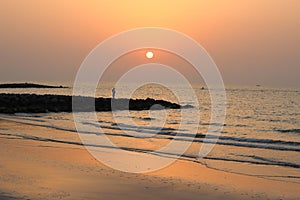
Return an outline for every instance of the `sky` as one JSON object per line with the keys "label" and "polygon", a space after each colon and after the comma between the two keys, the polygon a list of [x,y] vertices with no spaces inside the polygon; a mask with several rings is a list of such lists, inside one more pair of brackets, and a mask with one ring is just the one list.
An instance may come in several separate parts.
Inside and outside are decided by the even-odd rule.
{"label": "sky", "polygon": [[[258,84],[272,86],[292,86],[300,87],[300,1],[296,0],[209,0],[176,0],[172,1],[154,0],[130,0],[126,1],[118,0],[92,0],[88,1],[72,0],[23,0],[0,0],[0,81],[73,81],[80,66],[84,59],[94,47],[107,38],[122,31],[142,27],[159,27],[173,29],[191,37],[205,48],[217,65],[226,85],[254,85]],[[194,74],[187,66],[186,74]],[[130,63],[130,55],[125,63]],[[137,52],[136,56],[143,56]],[[119,71],[118,66],[113,69]]]}

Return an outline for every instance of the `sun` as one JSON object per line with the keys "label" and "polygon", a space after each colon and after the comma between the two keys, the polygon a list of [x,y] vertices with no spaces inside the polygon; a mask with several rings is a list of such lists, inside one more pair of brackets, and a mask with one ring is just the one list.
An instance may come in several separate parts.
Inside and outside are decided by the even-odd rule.
{"label": "sun", "polygon": [[146,53],[146,57],[149,59],[153,58],[154,55],[153,52],[149,51]]}

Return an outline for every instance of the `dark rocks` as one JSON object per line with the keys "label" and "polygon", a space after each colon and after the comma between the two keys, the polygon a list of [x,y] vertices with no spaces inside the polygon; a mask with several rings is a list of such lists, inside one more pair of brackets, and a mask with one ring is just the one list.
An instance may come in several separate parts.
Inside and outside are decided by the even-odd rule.
{"label": "dark rocks", "polygon": [[[0,94],[0,113],[35,113],[58,112],[86,112],[95,110],[98,111],[125,110],[138,110],[161,109],[178,109],[182,108],[179,104],[173,103],[167,101],[161,100],[157,100],[149,98],[145,99],[122,99],[100,98],[85,97],[77,96],[72,98],[72,96],[56,95],[47,95],[25,94]],[[74,106],[72,110],[72,102]]]}
{"label": "dark rocks", "polygon": [[30,83],[10,83],[8,84],[0,84],[0,88],[67,88],[69,87],[60,86],[62,85],[58,86],[55,86],[45,85]]}

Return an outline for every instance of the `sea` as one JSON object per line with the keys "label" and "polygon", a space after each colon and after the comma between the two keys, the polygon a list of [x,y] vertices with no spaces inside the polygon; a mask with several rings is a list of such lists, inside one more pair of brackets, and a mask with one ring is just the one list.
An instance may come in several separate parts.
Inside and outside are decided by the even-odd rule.
{"label": "sea", "polygon": [[[180,110],[162,110],[130,111],[128,117],[128,112],[123,111],[107,112],[97,112],[98,124],[81,121],[87,126],[99,126],[115,145],[128,151],[134,151],[141,153],[154,151],[175,140],[191,143],[190,147],[178,158],[214,169],[239,174],[283,181],[300,183],[300,88],[281,88],[258,86],[226,86],[226,116],[220,135],[215,135],[207,132],[209,126],[221,126],[211,123],[211,104],[210,91],[206,89],[205,85],[192,85],[197,98],[198,105],[194,105],[195,101],[191,101],[190,96],[185,93],[189,89],[184,86],[173,84],[182,97],[180,101],[171,89],[155,84],[148,84],[139,88],[132,94],[131,98],[143,99],[147,98],[160,99],[191,106],[187,108],[191,113],[198,113],[200,119],[198,123],[188,119],[182,122]],[[13,115],[0,114],[0,120],[9,120],[34,126],[46,126],[50,131],[46,133],[29,130],[21,130],[17,133],[12,130],[0,129],[0,134],[14,134],[25,135],[29,138],[47,138],[49,142],[58,142],[72,143],[67,134],[77,134],[72,113],[43,113],[39,114],[17,113]],[[49,89],[41,88],[0,89],[0,93],[22,93],[72,95],[73,90],[72,83],[67,82],[43,83],[43,84],[68,86],[70,88],[53,88]],[[216,143],[208,154],[204,157],[198,158],[199,151],[207,135],[211,135],[206,141],[217,139]],[[111,97],[112,83],[97,86],[96,97]],[[67,135],[57,138],[57,135],[51,135],[51,130],[64,130],[60,133]],[[122,91],[117,90],[116,98],[123,98],[122,94],[128,87],[123,84]],[[197,129],[196,135],[191,135],[189,131]],[[184,123],[184,130],[179,126]],[[98,134],[89,132],[86,134]]]}

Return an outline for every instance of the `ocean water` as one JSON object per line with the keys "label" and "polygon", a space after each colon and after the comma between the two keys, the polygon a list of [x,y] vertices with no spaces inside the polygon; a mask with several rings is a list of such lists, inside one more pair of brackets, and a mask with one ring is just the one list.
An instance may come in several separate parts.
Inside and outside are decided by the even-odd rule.
{"label": "ocean water", "polygon": [[[227,105],[226,118],[224,124],[211,124],[213,126],[223,126],[222,132],[218,139],[217,143],[209,154],[203,158],[197,158],[201,146],[208,133],[207,129],[210,124],[211,106],[209,91],[200,89],[200,85],[193,86],[200,107],[188,108],[191,112],[200,114],[200,122],[196,123],[191,119],[185,120],[185,130],[180,129],[181,117],[180,110],[131,111],[129,116],[123,111],[116,111],[113,116],[111,112],[97,112],[98,124],[83,120],[82,123],[89,126],[99,126],[114,144],[129,151],[150,152],[161,148],[173,140],[185,142],[191,142],[191,147],[179,158],[205,165],[210,168],[236,173],[265,178],[300,183],[300,89],[294,88],[246,87],[226,86]],[[1,120],[5,119],[34,126],[43,126],[55,130],[64,130],[65,136],[51,135],[51,131],[46,133],[24,130],[17,134],[22,134],[29,138],[42,138],[51,139],[52,143],[57,140],[68,143],[74,142],[67,134],[76,134],[72,113],[22,114],[18,113],[14,115],[0,115]],[[138,89],[132,94],[132,98],[146,98],[163,99],[184,105],[188,104],[193,105],[193,99],[186,93],[188,89],[183,86],[175,84],[173,87],[177,89],[182,97],[180,101],[171,90],[155,84],[148,84]],[[72,83],[56,83],[56,85],[67,85],[71,88],[43,89],[0,89],[0,93],[23,93],[72,95]],[[112,84],[101,84],[97,89],[97,96],[110,97]],[[125,85],[117,91],[117,97],[122,98],[129,87]],[[189,133],[197,126],[197,133],[195,138]],[[209,133],[210,138],[206,142],[212,141],[218,136]],[[11,130],[0,130],[1,134],[11,134]],[[133,120],[130,124],[128,118]],[[86,134],[98,134],[89,132]]]}

